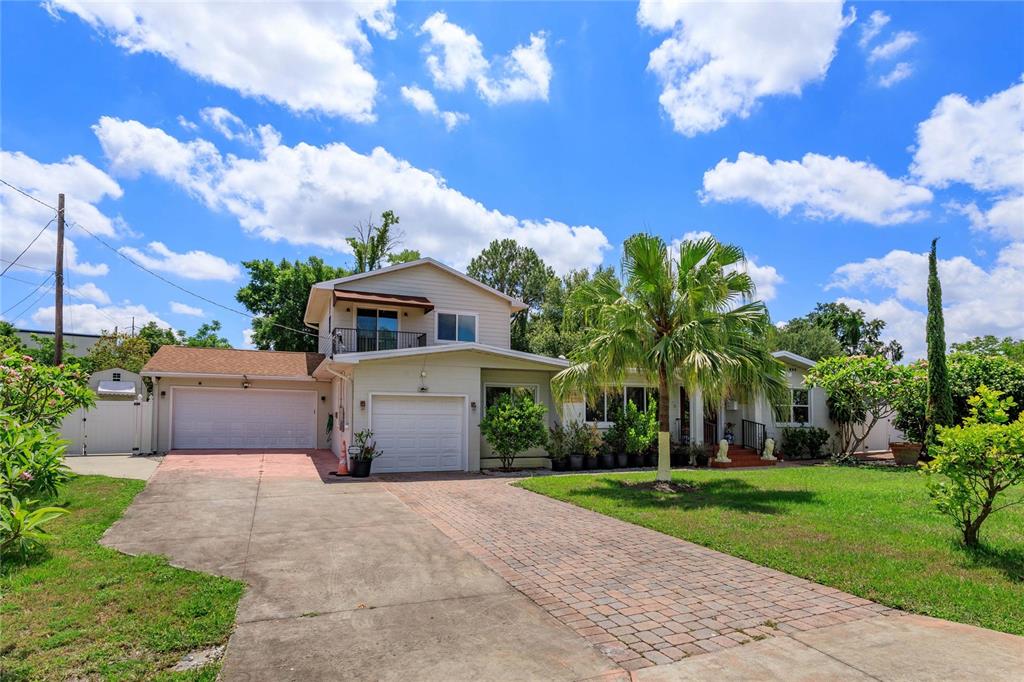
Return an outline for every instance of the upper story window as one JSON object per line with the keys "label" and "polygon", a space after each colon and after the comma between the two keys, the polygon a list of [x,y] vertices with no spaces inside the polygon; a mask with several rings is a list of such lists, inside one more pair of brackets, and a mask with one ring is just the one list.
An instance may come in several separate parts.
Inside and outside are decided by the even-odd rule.
{"label": "upper story window", "polygon": [[357,351],[362,352],[382,350],[389,350],[397,348],[399,320],[398,311],[394,310],[366,308],[356,308]]}
{"label": "upper story window", "polygon": [[804,388],[790,388],[790,399],[789,403],[775,406],[776,421],[780,423],[805,424],[811,422],[810,397],[810,393],[808,389]]}
{"label": "upper story window", "polygon": [[477,338],[477,315],[465,313],[456,313],[436,312],[437,324],[437,341],[442,342],[475,342]]}

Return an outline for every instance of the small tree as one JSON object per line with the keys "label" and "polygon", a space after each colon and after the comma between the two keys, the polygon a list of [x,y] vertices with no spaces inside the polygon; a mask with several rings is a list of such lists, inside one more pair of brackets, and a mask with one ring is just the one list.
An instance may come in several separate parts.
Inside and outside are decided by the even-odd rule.
{"label": "small tree", "polygon": [[511,469],[518,454],[531,448],[545,445],[547,440],[547,429],[544,418],[546,408],[542,405],[535,403],[530,396],[524,395],[520,396],[502,395],[487,411],[480,423],[480,430],[500,460],[502,469],[506,471]]}
{"label": "small tree", "polygon": [[818,363],[807,372],[807,384],[822,387],[829,396],[830,408],[840,425],[840,438],[842,451],[847,453],[854,452],[864,441],[878,422],[894,414],[898,396],[905,386],[907,371],[905,367],[895,365],[883,356],[877,355],[872,357],[860,356],[828,358]]}
{"label": "small tree", "polygon": [[100,339],[90,348],[87,358],[88,364],[92,371],[97,371],[114,368],[120,368],[136,373],[140,372],[142,368],[151,356],[149,339],[118,332],[112,333],[104,332]]}
{"label": "small tree", "polygon": [[982,386],[971,400],[971,413],[962,426],[938,429],[938,443],[933,451],[933,459],[924,465],[931,497],[940,511],[953,518],[961,532],[965,546],[976,547],[979,543],[979,529],[991,514],[1013,505],[1024,503],[1024,495],[1016,495],[996,506],[997,495],[1024,482],[1024,413],[1015,421],[1009,422],[1008,411],[1014,404],[1013,398],[1004,398],[1000,392]]}
{"label": "small tree", "polygon": [[951,426],[954,422],[954,411],[946,362],[946,347],[941,287],[937,271],[936,239],[933,238],[929,258],[929,271],[927,293],[928,310],[926,328],[928,363],[928,397],[926,414],[927,426],[925,437],[925,448],[931,448],[935,443],[938,426]]}
{"label": "small tree", "polygon": [[0,411],[9,415],[18,422],[25,425],[40,424],[46,427],[56,428],[64,417],[80,407],[91,407],[94,403],[94,395],[88,387],[86,375],[77,367],[44,365],[36,363],[31,356],[8,350],[0,354]]}

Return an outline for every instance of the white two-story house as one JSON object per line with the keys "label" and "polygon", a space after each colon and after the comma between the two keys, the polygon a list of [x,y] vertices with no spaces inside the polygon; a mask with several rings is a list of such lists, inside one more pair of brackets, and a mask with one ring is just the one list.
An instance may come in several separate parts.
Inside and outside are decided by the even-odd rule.
{"label": "white two-story house", "polygon": [[[426,258],[313,285],[308,300],[303,322],[319,341],[318,353],[162,347],[141,372],[154,383],[156,449],[328,449],[341,456],[359,431],[370,429],[383,456],[374,462],[374,472],[473,471],[498,465],[480,433],[479,422],[489,406],[501,393],[524,392],[546,406],[549,425],[564,421],[584,421],[606,429],[626,399],[643,408],[658,395],[640,380],[612,389],[587,406],[578,401],[556,406],[550,387],[551,378],[569,364],[565,360],[511,350],[510,317],[526,305],[433,259]],[[809,425],[833,430],[823,391],[804,385],[804,373],[814,362],[784,351],[775,354],[787,367],[790,403],[773,407],[760,395],[708,403],[698,392],[673,384],[668,398],[674,441],[713,444],[730,434],[734,442],[758,450],[783,427]],[[545,466],[549,463],[541,449],[517,459],[519,466]]]}

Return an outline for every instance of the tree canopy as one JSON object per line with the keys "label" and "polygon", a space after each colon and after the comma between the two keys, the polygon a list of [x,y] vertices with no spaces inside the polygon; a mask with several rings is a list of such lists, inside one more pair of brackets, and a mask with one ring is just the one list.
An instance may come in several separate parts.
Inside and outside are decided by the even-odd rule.
{"label": "tree canopy", "polygon": [[952,344],[952,351],[956,352],[990,356],[1002,356],[1019,363],[1024,363],[1024,340],[1017,340],[1010,337],[998,338],[992,335],[974,337],[968,341]]}
{"label": "tree canopy", "polygon": [[[368,220],[365,225],[361,223],[355,226],[356,236],[345,238],[353,253],[355,272],[362,273],[383,267],[385,260],[390,260],[392,249],[400,243],[402,236],[398,230],[391,229],[399,223],[399,217],[391,210],[387,210],[382,213],[380,226]],[[394,255],[401,258],[417,252],[407,250]]]}
{"label": "tree canopy", "polygon": [[[805,316],[792,319],[773,334],[773,347],[777,350],[788,350],[813,360],[842,355],[852,355],[883,356],[897,363],[903,356],[903,347],[896,341],[882,342],[881,335],[886,325],[881,319],[869,319],[863,311],[838,302],[819,303]],[[838,348],[826,339],[817,329],[824,329],[838,343]]]}
{"label": "tree canopy", "polygon": [[283,259],[277,264],[268,259],[245,261],[241,264],[247,269],[250,281],[236,293],[236,299],[257,317],[252,320],[252,342],[258,349],[267,350],[315,352],[318,348],[318,339],[315,332],[305,327],[303,319],[311,288],[315,283],[342,277],[352,274],[350,270],[325,264],[319,257],[309,257],[306,262]]}

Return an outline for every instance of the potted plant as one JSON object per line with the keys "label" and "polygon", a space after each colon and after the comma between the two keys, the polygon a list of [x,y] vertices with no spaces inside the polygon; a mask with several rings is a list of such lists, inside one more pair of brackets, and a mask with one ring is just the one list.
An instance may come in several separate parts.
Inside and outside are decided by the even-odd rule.
{"label": "potted plant", "polygon": [[696,444],[691,444],[687,446],[687,459],[697,468],[703,468],[707,467],[709,460],[708,451],[704,445]]}
{"label": "potted plant", "polygon": [[351,463],[351,476],[357,478],[364,478],[370,475],[373,460],[383,454],[376,446],[371,429],[367,429],[353,434],[353,445],[349,449],[349,455]]}
{"label": "potted plant", "polygon": [[551,467],[553,471],[565,471],[569,469],[569,428],[561,425],[550,426],[547,447],[548,455],[551,461]]}
{"label": "potted plant", "polygon": [[630,400],[623,409],[620,418],[623,424],[627,451],[631,457],[631,465],[636,466],[653,466],[656,458],[656,450],[652,451],[652,444],[656,449],[656,443],[658,428],[656,405],[652,402],[646,411],[640,411]]}
{"label": "potted plant", "polygon": [[915,465],[919,459],[923,444],[919,442],[890,442],[889,446],[895,461],[899,465]]}
{"label": "potted plant", "polygon": [[629,456],[626,449],[625,435],[618,422],[614,422],[610,428],[603,435],[603,446],[613,455],[615,466],[622,468],[629,466]]}

